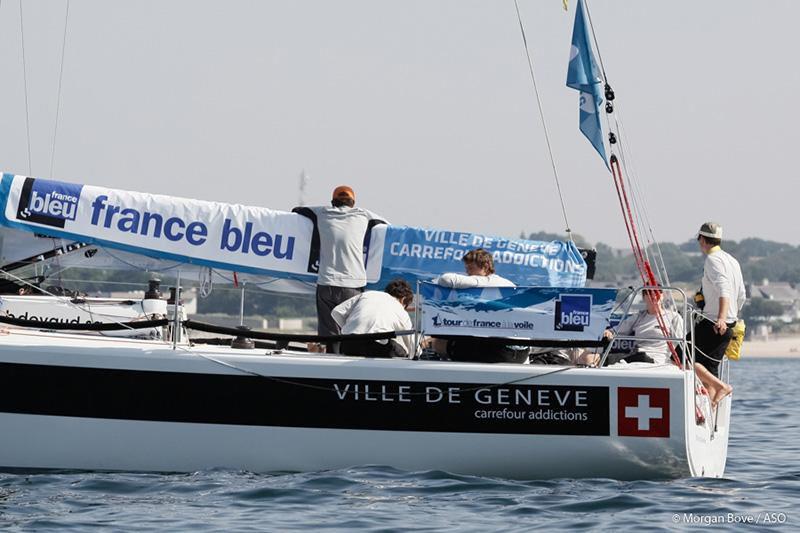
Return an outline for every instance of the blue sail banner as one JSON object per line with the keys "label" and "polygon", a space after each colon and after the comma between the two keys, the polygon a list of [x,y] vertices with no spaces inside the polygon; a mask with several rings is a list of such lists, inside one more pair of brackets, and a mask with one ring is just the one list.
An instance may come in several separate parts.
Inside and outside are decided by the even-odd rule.
{"label": "blue sail banner", "polygon": [[507,287],[456,289],[442,287],[429,283],[422,283],[421,288],[424,333],[430,335],[450,335],[562,341],[567,340],[599,340],[610,323],[610,317],[615,305],[616,290],[560,287],[527,287],[511,288]]}
{"label": "blue sail banner", "polygon": [[[298,214],[258,207],[211,202],[98,187],[8,174],[4,174],[0,183],[0,225],[22,231],[88,243],[145,256],[218,269],[313,283],[316,279],[314,254],[320,251],[313,246],[313,222]],[[462,256],[470,249],[482,247],[493,254],[498,273],[518,284],[583,286],[586,278],[586,263],[573,243],[531,241],[501,238],[480,234],[380,225],[373,228],[364,248],[369,285],[381,287],[391,278],[402,277],[411,282],[451,271],[463,272]]]}
{"label": "blue sail banner", "polygon": [[471,249],[482,248],[492,254],[496,273],[519,285],[581,287],[585,285],[587,271],[586,262],[573,242],[554,241],[550,242],[503,238],[473,233],[406,227],[390,226],[383,229],[385,234],[375,239],[384,242],[381,262],[383,270],[381,279],[396,277],[426,280],[445,272],[464,272],[463,257]]}

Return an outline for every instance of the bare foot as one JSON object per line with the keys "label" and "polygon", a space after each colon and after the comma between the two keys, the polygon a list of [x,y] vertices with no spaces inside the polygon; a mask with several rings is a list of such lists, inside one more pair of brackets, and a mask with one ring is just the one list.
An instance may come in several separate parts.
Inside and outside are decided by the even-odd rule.
{"label": "bare foot", "polygon": [[722,388],[718,389],[713,398],[713,402],[714,406],[718,405],[725,397],[731,394],[733,390],[732,386],[728,384],[724,384]]}

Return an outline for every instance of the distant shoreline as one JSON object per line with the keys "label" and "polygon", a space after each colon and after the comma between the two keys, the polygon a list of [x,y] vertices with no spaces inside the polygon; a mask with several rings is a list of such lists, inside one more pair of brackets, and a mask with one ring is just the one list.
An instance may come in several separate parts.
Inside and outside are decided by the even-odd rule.
{"label": "distant shoreline", "polygon": [[763,358],[778,357],[786,358],[787,357],[793,357],[800,360],[800,336],[792,336],[790,337],[779,337],[773,340],[765,341],[745,341],[742,348],[742,358],[753,357]]}

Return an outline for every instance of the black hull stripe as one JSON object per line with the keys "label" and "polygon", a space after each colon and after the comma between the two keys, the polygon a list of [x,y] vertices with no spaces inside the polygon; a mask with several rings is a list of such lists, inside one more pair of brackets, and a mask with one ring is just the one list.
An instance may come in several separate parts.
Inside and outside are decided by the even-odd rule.
{"label": "black hull stripe", "polygon": [[590,387],[531,385],[512,385],[496,387],[486,384],[387,381],[344,379],[274,378],[247,376],[147,371],[0,363],[0,412],[10,413],[129,420],[238,425],[411,431],[522,434],[609,435],[609,387]]}

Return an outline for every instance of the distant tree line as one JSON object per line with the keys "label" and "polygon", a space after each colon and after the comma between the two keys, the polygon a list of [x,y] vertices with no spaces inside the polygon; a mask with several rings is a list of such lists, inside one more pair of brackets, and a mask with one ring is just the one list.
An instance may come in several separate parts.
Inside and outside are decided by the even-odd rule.
{"label": "distant tree line", "polygon": [[[748,238],[740,241],[724,240],[722,247],[739,260],[746,283],[759,283],[766,278],[772,281],[780,281],[795,284],[800,283],[800,246],[796,246],[757,238]],[[702,272],[704,259],[695,240],[689,240],[681,244],[663,242],[658,244],[671,282],[699,283]],[[593,245],[579,235],[573,233],[573,239],[580,248],[596,248],[597,257],[595,281],[614,281],[626,278],[636,277],[637,273],[634,259],[630,250],[619,250],[601,242]],[[545,232],[537,232],[527,235],[530,240],[566,240],[567,236]]]}
{"label": "distant tree line", "polygon": [[[760,283],[763,278],[795,284],[800,283],[800,247],[757,238],[748,238],[741,241],[723,241],[723,248],[734,255],[740,262],[746,283]],[[152,274],[139,271],[110,271],[76,268],[51,276],[43,283],[43,287],[59,285],[91,295],[113,291],[145,289]],[[251,285],[246,289],[245,313],[269,318],[284,317],[315,316],[314,296],[267,292]],[[658,243],[671,282],[699,284],[702,273],[704,257],[700,254],[696,241],[690,240],[680,244]],[[631,251],[616,249],[602,242],[593,245],[581,235],[573,234],[573,239],[580,248],[596,248],[597,255],[595,281],[614,282],[637,277],[636,266]],[[230,285],[217,285],[208,297],[198,299],[198,312],[239,314],[241,292]],[[777,304],[752,300],[745,312],[747,316],[773,316],[781,314]],[[529,240],[567,240],[566,235],[546,232],[536,232],[526,235]],[[174,280],[162,279],[162,290],[165,294]],[[183,282],[184,287],[192,286],[193,282]]]}

